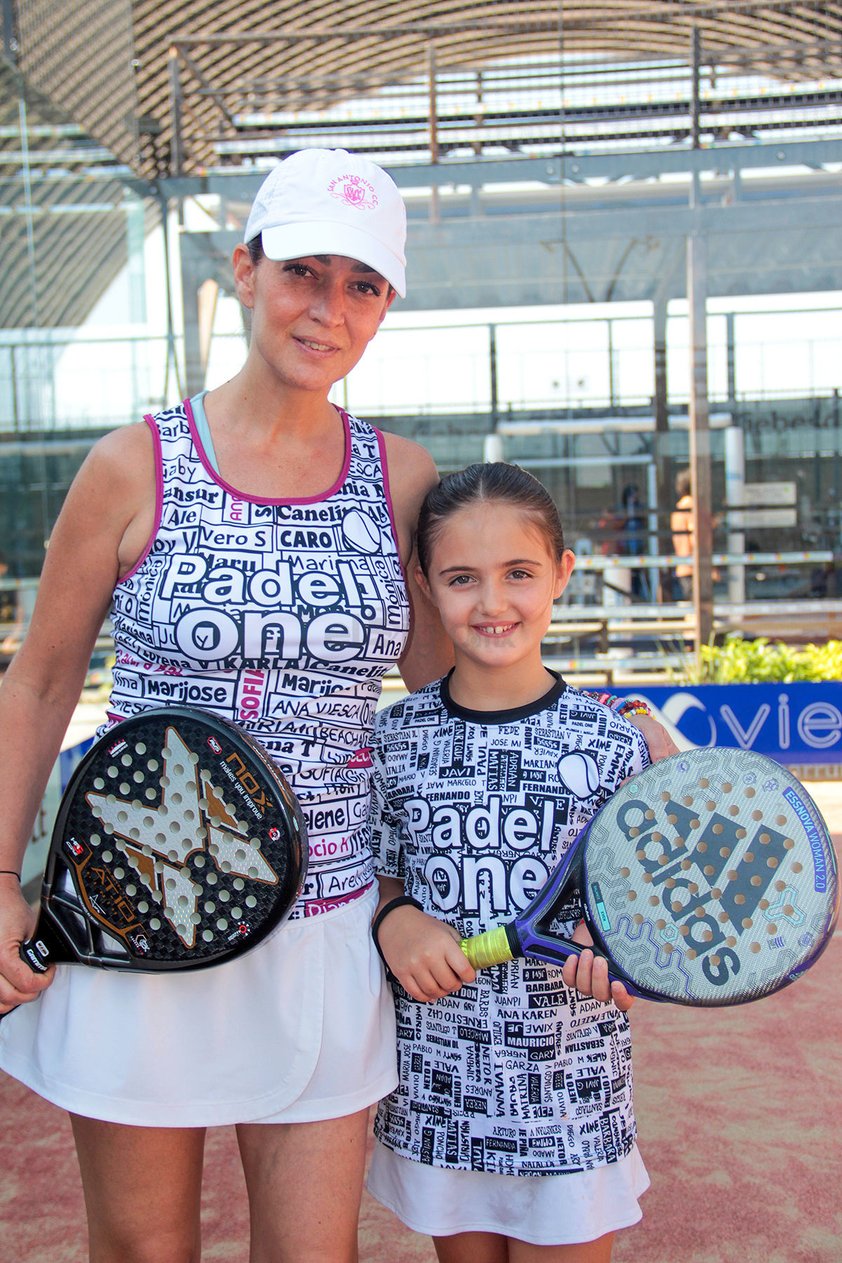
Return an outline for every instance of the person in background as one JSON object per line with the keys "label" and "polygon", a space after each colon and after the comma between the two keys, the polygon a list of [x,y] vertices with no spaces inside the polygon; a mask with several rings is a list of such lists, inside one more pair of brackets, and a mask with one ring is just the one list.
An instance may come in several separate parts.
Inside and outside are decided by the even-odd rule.
{"label": "person in background", "polygon": [[680,558],[691,559],[679,561],[674,570],[673,600],[692,600],[693,590],[693,568],[692,559],[694,552],[693,513],[693,505],[691,493],[691,473],[689,469],[682,469],[677,475],[675,481],[676,503],[670,518],[670,526],[673,552]]}

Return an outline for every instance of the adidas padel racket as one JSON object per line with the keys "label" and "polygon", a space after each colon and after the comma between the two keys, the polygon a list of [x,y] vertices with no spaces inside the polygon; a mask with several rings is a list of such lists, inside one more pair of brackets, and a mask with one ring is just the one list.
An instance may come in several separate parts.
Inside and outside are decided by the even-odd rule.
{"label": "adidas padel racket", "polygon": [[83,757],[63,795],[52,836],[35,935],[21,946],[21,956],[38,972],[57,961],[78,962],[121,970],[153,972],[204,967],[232,959],[261,940],[286,917],[301,889],[307,865],[306,827],[289,785],[259,745],[232,724],[197,709],[174,707],[143,712],[112,727]]}
{"label": "adidas padel racket", "polygon": [[805,789],[782,765],[755,753],[715,747],[687,751],[659,761],[624,784],[590,821],[534,900],[516,920],[461,943],[475,969],[524,956],[559,965],[583,948],[553,930],[555,915],[578,890],[595,953],[608,959],[610,975],[640,997],[697,1006],[726,1006],[758,999],[791,983],[816,961],[832,934],[838,913],[839,889],[836,863],[827,825]]}

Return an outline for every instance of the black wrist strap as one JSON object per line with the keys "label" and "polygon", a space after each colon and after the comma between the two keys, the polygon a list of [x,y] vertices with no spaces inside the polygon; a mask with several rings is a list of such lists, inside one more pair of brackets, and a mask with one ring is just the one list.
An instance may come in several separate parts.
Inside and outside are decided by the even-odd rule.
{"label": "black wrist strap", "polygon": [[385,967],[386,974],[388,981],[396,981],[395,977],[390,968],[381,949],[378,936],[379,928],[386,916],[400,906],[409,905],[423,911],[422,905],[411,896],[404,895],[395,898],[386,903],[380,910],[373,922],[371,928],[371,935],[378,954]]}

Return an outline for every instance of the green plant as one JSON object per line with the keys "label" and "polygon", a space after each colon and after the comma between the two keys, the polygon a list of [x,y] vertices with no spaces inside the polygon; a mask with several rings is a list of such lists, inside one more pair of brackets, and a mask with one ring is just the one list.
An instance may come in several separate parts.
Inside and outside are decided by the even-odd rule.
{"label": "green plant", "polygon": [[702,646],[699,661],[688,659],[683,667],[670,673],[673,680],[687,684],[724,683],[780,682],[842,680],[842,641],[836,640],[796,647],[780,642],[769,642],[767,638],[745,639],[738,635],[728,635],[721,644],[712,643]]}

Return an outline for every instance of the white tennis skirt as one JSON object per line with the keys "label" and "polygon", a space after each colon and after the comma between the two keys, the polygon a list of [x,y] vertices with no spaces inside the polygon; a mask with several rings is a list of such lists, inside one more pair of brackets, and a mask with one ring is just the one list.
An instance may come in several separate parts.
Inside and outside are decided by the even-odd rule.
{"label": "white tennis skirt", "polygon": [[206,969],[165,974],[130,974],[77,965],[59,965],[54,983],[37,1001],[21,1006],[0,1023],[0,1067],[55,1104],[80,1115],[133,1126],[194,1127],[252,1122],[304,1122],[344,1116],[364,1109],[392,1090],[397,1082],[394,1004],[369,932],[378,893],[375,885],[360,898],[323,915],[287,922],[264,942],[230,962]]}
{"label": "white tennis skirt", "polygon": [[434,1237],[469,1232],[492,1232],[537,1245],[562,1245],[588,1242],[636,1223],[643,1217],[638,1201],[651,1183],[636,1145],[623,1160],[588,1171],[567,1174],[523,1177],[441,1168],[408,1160],[376,1141],[366,1185],[371,1195],[414,1231]]}

